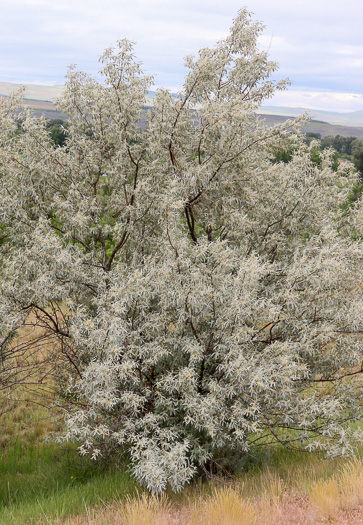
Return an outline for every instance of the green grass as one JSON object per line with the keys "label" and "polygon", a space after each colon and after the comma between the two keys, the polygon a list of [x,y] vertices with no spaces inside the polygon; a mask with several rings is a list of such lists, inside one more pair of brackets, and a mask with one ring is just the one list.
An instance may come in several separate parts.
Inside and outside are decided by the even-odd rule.
{"label": "green grass", "polygon": [[45,442],[44,438],[51,433],[59,434],[63,424],[62,412],[52,407],[55,392],[44,390],[39,386],[32,388],[19,386],[10,392],[4,391],[0,404],[0,524],[13,525],[35,523],[45,515],[51,524],[57,518],[62,518],[75,514],[84,513],[86,508],[109,502],[135,492],[136,485],[125,463],[113,464],[99,461],[95,462],[86,457],[79,457],[76,444]]}
{"label": "green grass", "polygon": [[70,515],[84,512],[87,507],[97,505],[121,498],[135,492],[136,484],[129,472],[125,463],[118,466],[103,466],[88,459],[79,457],[74,446],[53,443],[49,444],[43,443],[33,444],[18,442],[2,452],[0,459],[0,523],[12,525],[34,523],[43,516],[50,518],[63,518]]}

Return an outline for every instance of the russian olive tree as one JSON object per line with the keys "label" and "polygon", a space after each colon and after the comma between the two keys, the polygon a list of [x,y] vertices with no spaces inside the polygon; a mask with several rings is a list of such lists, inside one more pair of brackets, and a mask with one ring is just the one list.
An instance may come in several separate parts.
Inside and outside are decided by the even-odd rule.
{"label": "russian olive tree", "polygon": [[[145,110],[146,95],[152,82],[134,59],[131,42],[124,40],[101,56],[103,82],[71,67],[58,108],[68,116],[65,145],[55,148],[44,121],[27,112],[22,117],[23,134],[14,135],[16,96],[1,100],[0,189],[0,219],[6,239],[1,245],[1,349],[11,354],[11,338],[29,317],[54,341],[48,352],[62,358],[58,371],[64,393],[72,402],[64,438],[79,440],[81,453],[96,457],[112,445],[129,451],[135,476],[153,491],[178,490],[200,470],[222,458],[248,454],[253,447],[281,443],[295,449],[320,450],[331,456],[351,451],[358,434],[350,422],[361,418],[362,327],[361,253],[362,200],[344,208],[356,176],[342,166],[333,172],[331,150],[321,152],[321,163],[311,161],[311,146],[306,146],[297,121],[268,128],[256,112],[261,103],[287,84],[272,80],[277,67],[256,44],[263,27],[242,10],[234,21],[229,36],[194,57],[186,57],[187,76],[177,99],[166,90],[158,91],[151,109]],[[276,163],[276,151],[291,150],[291,161]]]}

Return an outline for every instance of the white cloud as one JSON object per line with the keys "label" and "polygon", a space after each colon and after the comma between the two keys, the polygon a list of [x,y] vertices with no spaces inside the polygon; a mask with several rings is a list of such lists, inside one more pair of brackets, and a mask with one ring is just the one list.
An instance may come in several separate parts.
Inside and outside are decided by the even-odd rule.
{"label": "white cloud", "polygon": [[353,55],[358,56],[362,56],[363,54],[363,45],[344,45],[346,46],[341,46],[338,50],[337,48],[337,53],[345,56],[345,55],[349,56]]}
{"label": "white cloud", "polygon": [[259,39],[261,46],[265,49],[269,49],[269,52],[272,56],[274,53],[287,52],[297,52],[298,48],[290,43],[286,38],[274,35],[274,34],[269,35],[263,34]]}
{"label": "white cloud", "polygon": [[278,92],[271,100],[266,102],[266,105],[307,108],[324,110],[328,111],[345,112],[363,110],[363,95],[357,93],[325,92],[296,90],[290,90],[292,91]]}
{"label": "white cloud", "polygon": [[[74,63],[92,73],[96,73],[99,67],[97,59],[103,50],[120,38],[127,37],[137,42],[136,53],[147,73],[156,75],[157,84],[174,89],[181,85],[184,76],[183,56],[197,52],[200,47],[209,46],[226,34],[241,4],[239,0],[132,0],[69,0],[1,0],[0,35],[0,80],[29,82],[35,80],[50,83],[62,83],[67,65]],[[295,0],[289,3],[284,0],[250,0],[247,7],[267,26],[260,43],[280,65],[279,78],[289,77],[297,90],[310,92],[327,91],[361,93],[363,84],[363,41],[361,23],[363,16],[363,2],[347,0],[343,3],[330,0]],[[339,96],[335,103],[343,104]],[[326,100],[314,98],[312,102]]]}

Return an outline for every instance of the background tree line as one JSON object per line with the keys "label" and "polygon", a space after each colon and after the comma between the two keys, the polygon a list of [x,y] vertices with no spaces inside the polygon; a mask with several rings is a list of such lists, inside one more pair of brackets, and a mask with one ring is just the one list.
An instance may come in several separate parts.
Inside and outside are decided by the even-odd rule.
{"label": "background tree line", "polygon": [[322,137],[320,133],[307,132],[306,135],[306,141],[309,145],[314,140],[319,140],[321,149],[333,148],[337,153],[336,158],[341,158],[353,162],[357,170],[362,174],[363,170],[363,139],[360,139],[353,136],[346,137],[339,135]]}

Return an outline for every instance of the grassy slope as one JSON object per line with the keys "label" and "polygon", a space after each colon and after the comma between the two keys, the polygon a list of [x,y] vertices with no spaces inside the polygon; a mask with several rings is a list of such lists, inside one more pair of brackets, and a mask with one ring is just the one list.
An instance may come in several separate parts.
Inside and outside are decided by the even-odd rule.
{"label": "grassy slope", "polygon": [[4,506],[0,513],[0,524],[19,525],[29,523],[59,523],[71,525],[100,524],[155,525],[159,524],[192,525],[240,525],[244,523],[255,525],[318,523],[336,522],[348,525],[363,523],[359,518],[363,509],[363,463],[358,461],[348,463],[343,461],[325,462],[314,457],[277,451],[271,456],[269,464],[262,468],[253,468],[233,482],[194,483],[178,495],[169,494],[157,499],[150,497],[144,492],[135,492],[135,485],[127,472],[110,468],[105,470],[74,459],[72,452],[53,446],[30,449],[17,457],[22,459],[15,464],[12,454],[5,466],[8,483],[3,483],[2,498]]}
{"label": "grassy slope", "polygon": [[39,398],[36,391],[32,402],[24,401],[22,389],[18,389],[7,396],[3,396],[1,402],[2,414],[0,418],[0,524],[19,525],[46,515],[50,520],[84,512],[85,507],[104,504],[134,492],[135,484],[125,463],[117,465],[105,465],[93,462],[89,459],[78,457],[76,445],[44,440],[51,432],[57,435],[62,424],[62,416],[59,410],[38,404]]}

